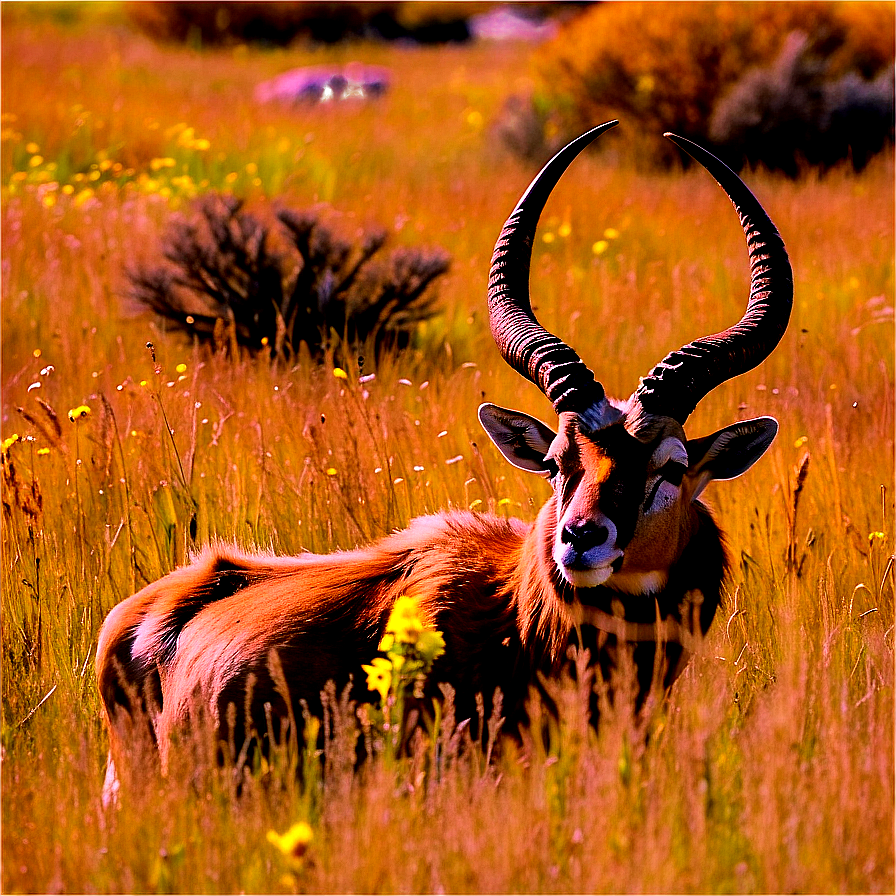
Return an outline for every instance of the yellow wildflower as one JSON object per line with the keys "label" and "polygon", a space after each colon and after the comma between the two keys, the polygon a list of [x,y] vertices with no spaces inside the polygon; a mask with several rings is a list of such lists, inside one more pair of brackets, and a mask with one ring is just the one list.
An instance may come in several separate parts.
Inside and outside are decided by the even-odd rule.
{"label": "yellow wildflower", "polygon": [[7,439],[3,440],[2,445],[0,445],[0,453],[5,454],[9,451],[13,444],[20,440],[20,436],[16,433],[12,433]]}
{"label": "yellow wildflower", "polygon": [[348,375],[342,368],[336,367],[333,371],[333,375],[338,379],[348,379]]}
{"label": "yellow wildflower", "polygon": [[336,468],[332,467],[331,467],[326,470],[326,474],[329,476],[336,476],[338,472]]}
{"label": "yellow wildflower", "polygon": [[367,687],[371,690],[379,693],[382,701],[386,700],[391,686],[392,674],[392,662],[384,657],[374,657],[369,665],[362,665],[362,669],[367,673]]}
{"label": "yellow wildflower", "polygon": [[482,127],[484,120],[482,113],[474,109],[469,109],[464,112],[467,124],[476,129],[478,129]]}
{"label": "yellow wildflower", "polygon": [[445,642],[441,633],[435,629],[427,628],[420,635],[416,643],[416,650],[427,663],[431,663],[445,652]]}
{"label": "yellow wildflower", "polygon": [[596,255],[600,255],[604,253],[607,249],[609,247],[609,243],[605,240],[602,239],[595,242],[592,246],[592,252]]}
{"label": "yellow wildflower", "polygon": [[794,443],[794,448],[800,448],[808,442],[808,437],[804,435],[798,438]]}
{"label": "yellow wildflower", "polygon": [[28,153],[33,155],[38,153],[41,150],[38,144],[34,142],[29,142],[25,148]]}
{"label": "yellow wildflower", "polygon": [[68,413],[69,420],[73,423],[79,420],[90,416],[91,410],[89,406],[85,405],[81,405],[69,410]]}
{"label": "yellow wildflower", "polygon": [[45,456],[50,454],[51,452],[50,448],[44,447],[37,450],[37,456]]}
{"label": "yellow wildflower", "polygon": [[181,374],[186,372],[188,366],[184,363],[180,363],[175,367],[176,372]]}
{"label": "yellow wildflower", "polygon": [[294,824],[282,835],[272,830],[267,832],[267,840],[288,858],[292,860],[301,860],[307,851],[314,837],[312,828],[305,822],[299,822]]}
{"label": "yellow wildflower", "polygon": [[610,240],[615,239],[619,237],[619,231],[614,228],[606,228],[603,235],[606,240]]}
{"label": "yellow wildflower", "polygon": [[869,533],[869,541],[872,542],[876,540],[880,540],[881,541],[885,539],[885,533],[881,531],[874,531]]}
{"label": "yellow wildflower", "polygon": [[152,171],[156,172],[164,168],[173,167],[176,165],[176,159],[169,157],[159,157],[151,159],[150,163],[150,167]]}
{"label": "yellow wildflower", "polygon": [[397,599],[389,618],[385,633],[392,634],[397,642],[408,644],[416,644],[423,629],[423,623],[420,617],[418,600],[414,596],[404,595]]}
{"label": "yellow wildflower", "polygon": [[41,155],[35,155],[28,161],[29,167],[34,168],[39,166],[43,163],[44,159]]}

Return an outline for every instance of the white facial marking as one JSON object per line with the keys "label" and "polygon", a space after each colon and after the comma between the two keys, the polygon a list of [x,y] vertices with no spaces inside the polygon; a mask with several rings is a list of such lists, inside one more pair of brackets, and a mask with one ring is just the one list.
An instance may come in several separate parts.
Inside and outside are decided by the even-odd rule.
{"label": "white facial marking", "polygon": [[[680,490],[680,478],[688,464],[688,456],[683,443],[675,437],[666,437],[656,448],[649,462],[645,497],[641,512],[644,517],[664,512],[678,501]],[[674,477],[675,472],[679,473],[678,483],[669,480]]]}
{"label": "white facial marking", "polygon": [[684,445],[678,438],[672,437],[668,437],[662,440],[655,450],[648,467],[648,472],[654,472],[659,470],[667,463],[671,461],[688,466],[688,456]]}

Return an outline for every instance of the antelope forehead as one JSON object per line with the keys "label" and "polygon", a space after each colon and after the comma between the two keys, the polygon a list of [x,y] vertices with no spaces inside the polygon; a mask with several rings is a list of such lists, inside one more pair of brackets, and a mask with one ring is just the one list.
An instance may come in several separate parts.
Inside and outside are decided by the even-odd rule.
{"label": "antelope forehead", "polygon": [[643,471],[651,455],[651,449],[632,436],[620,425],[591,436],[579,436],[577,441],[583,467],[587,470],[591,479],[598,482],[604,482],[614,474],[627,478]]}

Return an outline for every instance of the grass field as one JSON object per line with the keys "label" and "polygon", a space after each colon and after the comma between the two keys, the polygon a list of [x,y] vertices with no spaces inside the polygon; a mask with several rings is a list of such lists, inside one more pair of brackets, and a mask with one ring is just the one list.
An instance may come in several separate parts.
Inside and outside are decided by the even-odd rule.
{"label": "grass field", "polygon": [[[246,786],[238,800],[227,777],[180,766],[125,796],[118,812],[103,813],[100,798],[106,751],[93,665],[98,628],[111,606],[189,557],[189,516],[197,509],[197,546],[219,539],[288,553],[352,548],[441,507],[467,507],[534,519],[548,486],[508,467],[478,429],[476,407],[484,399],[551,419],[544,397],[505,367],[491,341],[485,316],[487,266],[499,228],[534,172],[505,153],[490,127],[506,95],[527,86],[529,48],[510,45],[428,49],[359,45],[321,50],[201,52],[153,45],[112,18],[66,24],[6,11],[2,52],[2,395],[3,477],[2,890],[8,892],[894,892],[893,156],[878,159],[859,177],[844,169],[791,182],[756,171],[745,175],[785,236],[797,286],[790,328],[779,349],[758,369],[713,391],[688,422],[689,436],[703,435],[744,416],[774,415],[782,428],[769,454],[743,479],[709,489],[735,558],[726,602],[706,643],[654,720],[647,746],[623,706],[595,736],[581,725],[574,689],[561,692],[571,711],[551,755],[536,752],[525,769],[508,755],[488,766],[480,751],[447,757],[438,777],[410,762],[372,764],[360,775],[344,762],[301,788],[285,773]],[[301,356],[289,365],[205,353],[123,303],[125,265],[151,256],[168,217],[203,190],[227,188],[253,200],[279,197],[297,207],[322,204],[343,228],[381,224],[403,245],[442,245],[454,261],[440,288],[440,315],[423,327],[411,351],[362,366],[376,380],[359,385],[357,356],[346,360],[347,381]],[[626,395],[668,350],[738,320],[747,296],[748,269],[742,233],[728,201],[704,171],[648,175],[594,154],[575,163],[546,208],[533,261],[533,298],[544,324],[576,346],[611,394]],[[252,103],[253,84],[291,66],[356,59],[391,67],[394,87],[377,103],[284,111]],[[266,835],[306,821],[314,835],[303,861],[290,866]],[[336,727],[334,755],[343,756],[346,734]]]}

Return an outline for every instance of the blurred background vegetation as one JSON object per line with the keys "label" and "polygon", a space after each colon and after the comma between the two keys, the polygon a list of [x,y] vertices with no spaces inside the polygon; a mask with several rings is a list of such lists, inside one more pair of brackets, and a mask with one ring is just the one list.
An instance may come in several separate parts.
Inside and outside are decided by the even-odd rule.
{"label": "blurred background vegetation", "polygon": [[[406,32],[464,11],[469,39],[387,38],[366,25],[335,43],[297,27],[287,43],[245,32],[238,6],[103,3],[2,5],[2,330],[2,891],[10,892],[893,892],[894,205],[892,129],[833,128],[833,110],[879,110],[892,100],[892,7],[886,3],[529,5],[508,21],[509,6],[395,5],[391,14]],[[583,694],[558,688],[572,719],[528,759],[451,755],[455,732],[446,718],[444,764],[434,776],[415,766],[335,767],[303,786],[275,769],[234,793],[234,779],[212,772],[205,788],[190,763],[124,797],[119,813],[105,813],[100,798],[107,745],[93,670],[97,632],[110,607],[216,540],[285,553],[349,549],[405,525],[412,517],[453,507],[533,519],[549,491],[541,478],[516,474],[485,441],[475,413],[482,399],[547,417],[545,398],[506,366],[495,348],[484,313],[489,259],[502,223],[553,144],[611,115],[623,121],[558,184],[539,226],[531,268],[538,316],[592,362],[609,394],[626,395],[665,352],[741,317],[749,281],[743,233],[726,199],[703,170],[683,170],[658,135],[670,128],[713,145],[744,173],[783,233],[795,270],[792,323],[779,349],[757,369],[720,386],[694,411],[687,432],[700,436],[736,419],[772,413],[782,427],[760,470],[708,490],[734,552],[726,603],[706,643],[644,732],[622,705],[595,736],[575,713]],[[452,260],[403,320],[382,304],[366,337],[314,342],[351,305],[348,274],[384,234],[389,242],[370,259]],[[255,89],[298,67],[346,75],[356,61],[389,74],[385,92],[335,101],[334,81],[302,102],[260,102]],[[217,321],[189,334],[168,314],[131,313],[143,271],[151,300],[200,302]],[[300,868],[288,869],[270,837],[302,824],[314,833]],[[371,275],[364,300],[414,284],[387,265]],[[813,134],[848,138],[841,163],[813,155]],[[290,335],[290,299],[324,319]],[[331,30],[375,8],[340,6]],[[308,245],[298,250],[277,214],[285,212]],[[270,14],[307,16],[309,8],[284,4]],[[280,300],[280,318],[261,303],[268,290]],[[380,341],[382,314],[401,334]]]}
{"label": "blurred background vegetation", "polygon": [[[481,22],[502,9],[525,21],[547,25],[543,33],[553,35],[533,58],[533,84],[523,93],[510,92],[494,125],[509,147],[526,158],[539,159],[597,121],[617,117],[638,126],[624,149],[646,165],[668,165],[681,156],[658,136],[667,129],[710,146],[733,167],[761,164],[796,177],[805,167],[825,168],[847,158],[859,169],[894,139],[894,5],[883,0],[725,3],[571,2],[521,4],[372,1],[368,3],[178,2],[95,3],[90,11],[77,10],[78,4],[46,4],[61,21],[83,16],[119,20],[162,42],[186,44],[195,48],[249,44],[270,47],[365,40],[426,44],[470,41],[482,33]],[[8,22],[34,15],[28,3],[10,5],[4,15]]]}
{"label": "blurred background vegetation", "polygon": [[555,133],[559,140],[582,129],[588,122],[617,117],[639,123],[636,153],[648,162],[666,163],[679,157],[659,136],[666,129],[715,148],[718,154],[736,168],[757,163],[795,175],[806,165],[828,166],[848,157],[859,168],[893,139],[894,6],[887,3],[840,2],[656,3],[600,3],[572,21],[543,50],[538,61],[539,83],[531,99],[531,114],[542,121],[542,133]]}

